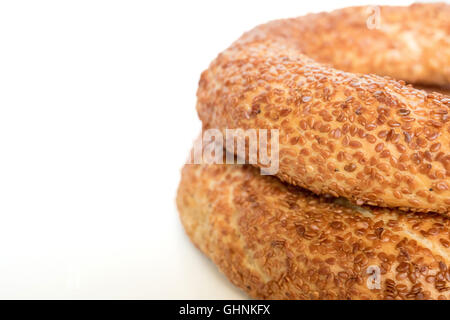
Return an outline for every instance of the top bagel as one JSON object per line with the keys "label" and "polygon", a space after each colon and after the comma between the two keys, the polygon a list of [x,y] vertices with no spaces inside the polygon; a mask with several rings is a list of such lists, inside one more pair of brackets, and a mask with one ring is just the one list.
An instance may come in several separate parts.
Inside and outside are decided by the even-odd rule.
{"label": "top bagel", "polygon": [[348,8],[328,13],[313,14],[298,18],[274,21],[249,31],[216,58],[202,75],[199,83],[197,109],[204,129],[215,128],[222,130],[236,128],[279,129],[279,177],[287,182],[304,187],[316,193],[345,197],[359,205],[366,204],[418,211],[433,211],[450,215],[450,132],[449,117],[450,97],[437,93],[429,93],[412,87],[404,82],[437,85],[448,85],[450,81],[450,7],[445,4],[416,4],[409,7],[380,7],[379,19],[374,28],[368,28],[367,22],[375,12],[365,7]]}

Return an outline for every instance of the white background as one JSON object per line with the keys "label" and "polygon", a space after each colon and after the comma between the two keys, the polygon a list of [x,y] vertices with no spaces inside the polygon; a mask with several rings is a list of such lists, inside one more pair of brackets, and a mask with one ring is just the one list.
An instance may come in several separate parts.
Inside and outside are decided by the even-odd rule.
{"label": "white background", "polygon": [[[174,202],[180,169],[200,128],[195,109],[195,94],[200,73],[217,54],[248,29],[272,19],[296,16],[345,6],[372,3],[368,1],[226,1],[0,1],[0,298],[105,298],[168,299],[246,298],[241,292],[230,285],[214,266],[190,244],[179,222]],[[378,3],[403,4],[406,1],[378,1]]]}

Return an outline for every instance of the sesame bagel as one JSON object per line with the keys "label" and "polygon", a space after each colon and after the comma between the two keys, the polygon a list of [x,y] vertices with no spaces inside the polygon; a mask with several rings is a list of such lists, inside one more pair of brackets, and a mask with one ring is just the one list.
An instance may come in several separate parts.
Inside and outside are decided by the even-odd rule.
{"label": "sesame bagel", "polygon": [[[242,165],[186,165],[183,170],[177,198],[177,203],[182,223],[192,242],[217,265],[230,281],[254,298],[263,299],[450,299],[450,220],[438,214],[414,213],[384,208],[353,206],[341,199],[318,197],[310,192],[284,183],[275,177],[261,176],[255,167]],[[378,276],[376,286],[369,277]]]}
{"label": "sesame bagel", "polygon": [[218,56],[202,74],[199,82],[197,110],[204,129],[279,129],[279,168],[277,176],[286,182],[309,189],[315,193],[344,197],[358,205],[366,204],[422,212],[438,212],[448,216],[450,212],[450,132],[449,117],[450,97],[437,93],[427,93],[403,82],[436,85],[449,85],[450,79],[450,6],[445,4],[415,4],[409,7],[380,7],[378,25],[372,29],[367,26],[371,10],[365,7],[346,8],[329,13],[312,14],[299,18],[273,21],[249,31]]}

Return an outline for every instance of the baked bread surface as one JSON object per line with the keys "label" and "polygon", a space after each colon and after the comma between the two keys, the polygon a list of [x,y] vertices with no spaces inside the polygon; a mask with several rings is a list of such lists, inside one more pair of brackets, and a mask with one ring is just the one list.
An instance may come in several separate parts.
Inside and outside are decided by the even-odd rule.
{"label": "baked bread surface", "polygon": [[[450,299],[450,220],[440,215],[421,213],[408,213],[392,209],[354,206],[342,199],[329,199],[316,196],[308,191],[285,184],[272,176],[261,176],[256,168],[245,165],[210,165],[202,164],[184,166],[177,197],[177,203],[182,223],[192,242],[213,261],[230,280],[253,298],[268,299]],[[369,277],[374,277],[374,266],[379,272],[379,289],[370,289],[367,283]]]}

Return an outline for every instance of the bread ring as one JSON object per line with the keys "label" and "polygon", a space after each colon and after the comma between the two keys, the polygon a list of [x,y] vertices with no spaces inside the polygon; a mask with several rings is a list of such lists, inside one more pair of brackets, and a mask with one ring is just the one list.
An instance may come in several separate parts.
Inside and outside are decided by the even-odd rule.
{"label": "bread ring", "polygon": [[[233,283],[254,298],[269,299],[450,299],[450,220],[440,215],[432,214],[404,212],[392,209],[369,207],[364,208],[339,204],[340,199],[332,201],[286,184],[271,176],[261,176],[256,168],[250,166],[230,165],[187,165],[183,168],[177,199],[181,220],[187,233],[195,245],[205,253]],[[369,276],[379,276],[379,282],[375,281],[369,289],[367,282]]]}
{"label": "bread ring", "polygon": [[292,19],[274,21],[257,27],[244,35],[218,56],[202,74],[199,84],[197,110],[204,129],[215,128],[222,130],[236,128],[279,129],[280,141],[280,164],[278,177],[285,181],[309,189],[315,193],[346,197],[358,205],[366,204],[418,211],[434,211],[449,215],[450,207],[450,97],[435,93],[430,94],[399,81],[370,74],[356,74],[342,71],[318,62],[331,63],[334,67],[353,72],[377,73],[408,81],[440,85],[450,83],[450,6],[443,4],[416,4],[409,7],[381,7],[379,29],[369,29],[366,24],[368,16],[366,7],[350,8]]}

